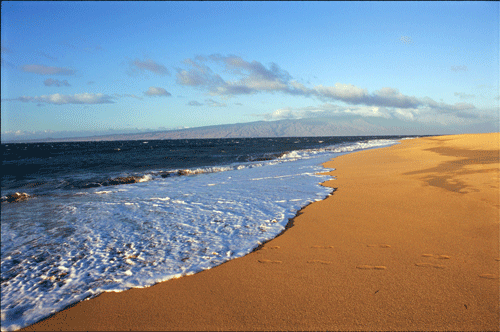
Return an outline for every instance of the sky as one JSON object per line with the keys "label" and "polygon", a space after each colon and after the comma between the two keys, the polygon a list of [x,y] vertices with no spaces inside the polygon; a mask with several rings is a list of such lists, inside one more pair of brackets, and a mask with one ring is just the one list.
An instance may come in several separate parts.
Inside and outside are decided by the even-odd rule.
{"label": "sky", "polygon": [[185,128],[223,124],[317,117],[356,116],[403,120],[417,128],[438,124],[445,130],[474,128],[477,132],[489,132],[499,124],[499,23],[500,11],[498,2],[165,2],[74,2],[2,1],[1,7],[1,139],[91,135]]}

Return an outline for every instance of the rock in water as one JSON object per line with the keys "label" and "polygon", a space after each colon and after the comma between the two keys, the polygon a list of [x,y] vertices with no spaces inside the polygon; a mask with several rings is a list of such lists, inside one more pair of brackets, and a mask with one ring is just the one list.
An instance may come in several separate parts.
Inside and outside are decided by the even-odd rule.
{"label": "rock in water", "polygon": [[128,176],[130,177],[120,177],[113,179],[110,180],[102,184],[105,186],[113,185],[126,184],[134,183],[139,182],[139,178],[132,176]]}
{"label": "rock in water", "polygon": [[31,197],[30,195],[26,193],[22,193],[16,192],[16,193],[8,195],[4,198],[2,198],[2,202],[4,201],[11,202],[15,202],[27,199]]}

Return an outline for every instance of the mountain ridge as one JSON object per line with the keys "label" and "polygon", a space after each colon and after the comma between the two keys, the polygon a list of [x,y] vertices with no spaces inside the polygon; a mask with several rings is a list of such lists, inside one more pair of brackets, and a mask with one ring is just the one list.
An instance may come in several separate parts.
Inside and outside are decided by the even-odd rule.
{"label": "mountain ridge", "polygon": [[6,140],[1,143],[60,142],[98,141],[141,140],[171,139],[243,138],[260,137],[304,137],[327,136],[373,136],[396,135],[436,135],[461,133],[465,131],[474,131],[474,127],[469,126],[462,131],[452,130],[438,124],[425,124],[394,119],[357,117],[349,116],[339,116],[337,117],[324,117],[297,119],[288,119],[272,121],[260,121],[232,124],[214,125],[201,127],[128,134],[118,134],[77,137],[32,139],[28,140]]}

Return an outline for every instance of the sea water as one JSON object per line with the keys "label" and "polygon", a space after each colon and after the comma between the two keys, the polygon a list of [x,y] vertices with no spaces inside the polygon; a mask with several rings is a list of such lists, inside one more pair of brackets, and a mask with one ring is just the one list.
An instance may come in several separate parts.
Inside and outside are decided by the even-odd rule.
{"label": "sea water", "polygon": [[[334,189],[319,185],[332,177],[317,174],[328,170],[320,165],[341,153],[395,144],[400,137],[315,137],[311,138],[265,138],[57,143],[2,144],[1,259],[1,330],[13,330],[32,324],[70,305],[106,291],[121,291],[135,287],[147,287],[159,282],[209,269],[231,259],[246,255],[262,243],[277,236],[300,209],[312,202],[325,199]],[[7,196],[16,192],[28,193],[30,198],[8,203]]]}

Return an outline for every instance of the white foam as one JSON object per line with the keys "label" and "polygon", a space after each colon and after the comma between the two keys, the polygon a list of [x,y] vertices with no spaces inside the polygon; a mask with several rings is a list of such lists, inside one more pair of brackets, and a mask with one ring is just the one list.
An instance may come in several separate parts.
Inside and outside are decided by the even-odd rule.
{"label": "white foam", "polygon": [[157,197],[153,197],[155,198],[151,198],[151,200],[155,200],[166,201],[170,200],[170,197],[161,198]]}
{"label": "white foam", "polygon": [[139,178],[137,182],[146,182],[151,180],[152,178],[153,177],[149,174],[145,175],[143,177]]}
{"label": "white foam", "polygon": [[112,193],[112,191],[108,191],[104,190],[102,191],[96,191],[95,194],[107,194]]}

